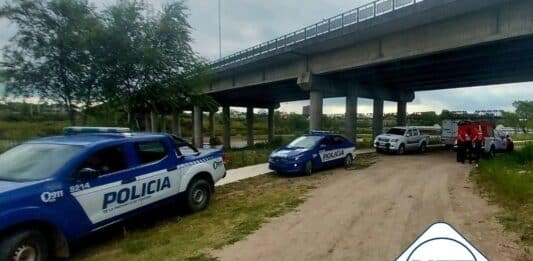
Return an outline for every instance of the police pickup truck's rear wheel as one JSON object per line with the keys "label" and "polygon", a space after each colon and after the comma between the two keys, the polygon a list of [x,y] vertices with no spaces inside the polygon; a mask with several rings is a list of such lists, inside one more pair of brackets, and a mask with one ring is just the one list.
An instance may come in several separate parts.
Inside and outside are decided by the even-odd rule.
{"label": "police pickup truck's rear wheel", "polygon": [[211,191],[209,182],[204,179],[196,179],[191,182],[187,191],[187,201],[188,209],[192,212],[197,212],[203,210],[207,207],[210,200],[211,195]]}
{"label": "police pickup truck's rear wheel", "polygon": [[41,232],[33,230],[21,230],[7,235],[0,243],[0,260],[19,261],[46,261],[48,258],[48,245],[45,236]]}
{"label": "police pickup truck's rear wheel", "polygon": [[351,154],[348,154],[345,158],[345,159],[344,163],[345,167],[349,167],[352,166],[353,162],[353,158]]}

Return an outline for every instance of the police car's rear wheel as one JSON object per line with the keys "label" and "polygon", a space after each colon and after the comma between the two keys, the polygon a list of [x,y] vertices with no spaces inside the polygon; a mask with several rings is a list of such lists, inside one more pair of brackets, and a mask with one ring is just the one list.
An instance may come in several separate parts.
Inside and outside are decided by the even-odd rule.
{"label": "police car's rear wheel", "polygon": [[312,175],[313,171],[313,165],[311,161],[308,161],[305,165],[305,175],[310,176]]}
{"label": "police car's rear wheel", "polygon": [[207,207],[211,196],[210,183],[203,179],[197,179],[191,183],[187,192],[187,201],[189,210],[193,212],[201,211]]}
{"label": "police car's rear wheel", "polygon": [[48,257],[48,245],[45,236],[40,232],[32,230],[21,230],[7,236],[0,244],[0,260],[21,261],[45,261]]}

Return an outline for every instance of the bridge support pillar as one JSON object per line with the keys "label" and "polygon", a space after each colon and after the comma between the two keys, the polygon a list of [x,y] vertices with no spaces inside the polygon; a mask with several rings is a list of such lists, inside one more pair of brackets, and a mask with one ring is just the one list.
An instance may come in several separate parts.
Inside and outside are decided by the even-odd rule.
{"label": "bridge support pillar", "polygon": [[253,130],[254,112],[253,107],[247,107],[246,119],[247,133],[247,146],[249,147],[254,145],[254,135]]}
{"label": "bridge support pillar", "polygon": [[210,111],[209,114],[209,131],[210,139],[212,139],[216,138],[215,127],[215,113],[214,111]]}
{"label": "bridge support pillar", "polygon": [[357,95],[353,94],[349,94],[346,98],[346,102],[345,125],[345,136],[351,141],[355,143],[357,142],[357,134],[356,136],[357,130],[357,111],[358,99]]}
{"label": "bridge support pillar", "polygon": [[374,138],[383,133],[383,117],[384,103],[383,99],[377,98],[373,100],[373,136]]}
{"label": "bridge support pillar", "polygon": [[203,113],[202,109],[198,106],[194,106],[193,111],[193,145],[199,148],[203,147],[203,133],[202,129],[203,121]]}
{"label": "bridge support pillar", "polygon": [[323,110],[323,95],[322,91],[318,90],[311,90],[310,93],[310,130],[320,130],[321,128],[321,121]]}
{"label": "bridge support pillar", "polygon": [[274,120],[275,110],[273,107],[269,107],[268,110],[268,141],[269,143],[273,141],[274,139],[275,133],[275,129]]}
{"label": "bridge support pillar", "polygon": [[397,125],[400,126],[406,126],[407,124],[407,103],[403,101],[399,101],[398,103],[397,101]]}
{"label": "bridge support pillar", "polygon": [[223,124],[223,144],[225,149],[230,149],[231,147],[231,127],[230,106],[223,106],[222,114]]}

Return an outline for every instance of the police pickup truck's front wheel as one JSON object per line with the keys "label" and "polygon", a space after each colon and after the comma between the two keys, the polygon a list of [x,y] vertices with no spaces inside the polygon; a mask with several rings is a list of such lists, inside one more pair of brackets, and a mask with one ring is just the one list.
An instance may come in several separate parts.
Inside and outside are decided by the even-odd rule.
{"label": "police pickup truck's front wheel", "polygon": [[192,181],[187,191],[187,203],[188,209],[192,212],[197,212],[203,210],[207,207],[210,200],[211,194],[211,190],[209,182],[204,179],[197,179]]}
{"label": "police pickup truck's front wheel", "polygon": [[48,258],[48,245],[45,236],[41,232],[34,230],[20,230],[7,235],[0,243],[0,260],[19,261],[46,261]]}

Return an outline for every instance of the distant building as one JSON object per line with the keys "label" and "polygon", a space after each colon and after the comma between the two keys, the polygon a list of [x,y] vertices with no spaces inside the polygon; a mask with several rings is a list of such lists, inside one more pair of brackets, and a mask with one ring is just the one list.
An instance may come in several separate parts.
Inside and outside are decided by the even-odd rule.
{"label": "distant building", "polygon": [[473,113],[478,116],[493,117],[502,117],[504,111],[502,110],[477,110]]}

